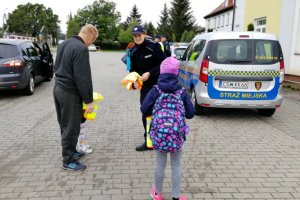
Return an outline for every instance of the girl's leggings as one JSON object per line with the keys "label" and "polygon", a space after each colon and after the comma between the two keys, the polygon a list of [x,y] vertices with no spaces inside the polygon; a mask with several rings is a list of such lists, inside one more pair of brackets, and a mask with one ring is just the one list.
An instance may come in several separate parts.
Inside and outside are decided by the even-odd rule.
{"label": "girl's leggings", "polygon": [[165,153],[161,152],[158,150],[156,150],[156,160],[155,179],[155,183],[156,191],[158,194],[162,193],[163,182],[165,174],[165,170],[167,162],[167,155],[170,154],[170,160],[172,172],[172,197],[175,198],[179,198],[180,192],[181,172],[181,157],[182,151],[181,151],[174,153]]}

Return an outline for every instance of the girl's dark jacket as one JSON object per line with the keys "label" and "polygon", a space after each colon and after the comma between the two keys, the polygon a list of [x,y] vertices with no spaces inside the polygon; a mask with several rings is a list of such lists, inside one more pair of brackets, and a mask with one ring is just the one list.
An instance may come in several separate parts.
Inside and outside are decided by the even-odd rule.
{"label": "girl's dark jacket", "polygon": [[[166,73],[164,74],[160,74],[158,81],[158,88],[162,91],[166,93],[174,93],[178,90],[182,88],[179,84],[178,81],[178,76],[170,73]],[[141,111],[145,116],[149,116],[152,115],[152,111],[155,103],[156,101],[159,97],[159,92],[156,87],[153,87],[149,92],[145,98],[143,102],[141,107]],[[195,110],[191,101],[190,95],[188,94],[186,90],[184,90],[181,96],[181,98],[183,102],[185,110],[185,117],[188,119],[194,118],[193,117],[195,113]]]}

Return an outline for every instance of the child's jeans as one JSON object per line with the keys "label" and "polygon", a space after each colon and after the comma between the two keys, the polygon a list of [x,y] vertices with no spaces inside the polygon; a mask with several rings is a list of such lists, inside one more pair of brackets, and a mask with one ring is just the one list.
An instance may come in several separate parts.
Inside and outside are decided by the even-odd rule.
{"label": "child's jeans", "polygon": [[182,151],[179,151],[175,153],[165,153],[161,152],[158,150],[156,150],[156,159],[155,180],[155,185],[156,191],[158,194],[162,193],[163,182],[165,174],[165,170],[167,162],[167,155],[170,154],[170,160],[172,172],[172,197],[177,198],[179,198],[180,192],[181,172],[181,159]]}

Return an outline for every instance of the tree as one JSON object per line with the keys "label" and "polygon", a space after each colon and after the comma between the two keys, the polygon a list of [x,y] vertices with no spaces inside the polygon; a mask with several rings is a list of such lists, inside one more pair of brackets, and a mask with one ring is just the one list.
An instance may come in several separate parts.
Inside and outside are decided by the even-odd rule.
{"label": "tree", "polygon": [[120,29],[120,33],[119,34],[118,39],[120,43],[128,43],[132,41],[132,34],[131,32],[133,27],[137,25],[138,24],[137,22],[133,20],[134,21],[131,21],[127,29]]}
{"label": "tree", "polygon": [[93,4],[85,6],[84,8],[79,10],[77,14],[74,18],[76,17],[76,22],[77,20],[80,27],[81,27],[86,24],[92,24],[96,26],[99,32],[99,36],[96,41],[95,43],[98,44],[104,43],[113,44],[117,38],[119,33],[117,26],[120,21],[121,16],[119,12],[117,11],[116,10],[116,3],[105,0],[94,0]]}
{"label": "tree", "polygon": [[12,13],[8,13],[7,26],[9,26],[9,31],[14,33],[29,36],[36,36],[41,33],[39,32],[43,29],[42,34],[47,36],[51,36],[56,39],[59,32],[59,27],[58,23],[60,22],[58,19],[58,15],[54,14],[51,8],[47,8],[42,4],[34,4],[28,3],[25,5],[18,5],[16,9]]}
{"label": "tree", "polygon": [[175,39],[177,40],[181,39],[182,33],[186,30],[190,31],[194,31],[195,29],[195,19],[192,13],[189,0],[174,0],[171,2],[170,17],[170,30],[174,33],[176,37]]}
{"label": "tree", "polygon": [[126,22],[124,24],[125,28],[129,28],[128,27],[131,21],[136,21],[139,25],[142,24],[141,15],[141,13],[140,15],[138,9],[136,5],[134,5],[131,11],[129,16],[127,18]]}
{"label": "tree", "polygon": [[166,3],[165,2],[164,7],[161,13],[159,23],[158,21],[158,25],[157,32],[160,34],[165,34],[168,39],[172,39],[172,35],[170,29],[170,18],[168,10]]}
{"label": "tree", "polygon": [[144,29],[146,30],[148,36],[149,35],[153,35],[157,33],[157,32],[153,24],[152,23],[152,22],[147,23],[147,21],[144,25]]}
{"label": "tree", "polygon": [[251,24],[248,24],[247,29],[247,31],[254,31],[254,27],[253,23],[249,23]]}
{"label": "tree", "polygon": [[68,39],[69,38],[73,36],[73,35],[77,35],[78,34],[80,30],[80,26],[78,21],[78,17],[74,16],[76,17],[72,17],[72,14],[71,16],[70,14],[69,19],[67,23],[67,31],[66,35]]}

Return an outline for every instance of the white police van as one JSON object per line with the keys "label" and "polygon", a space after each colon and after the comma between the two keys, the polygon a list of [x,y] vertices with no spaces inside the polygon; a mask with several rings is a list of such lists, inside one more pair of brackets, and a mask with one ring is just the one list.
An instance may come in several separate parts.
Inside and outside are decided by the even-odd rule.
{"label": "white police van", "polygon": [[195,36],[189,46],[180,60],[179,79],[180,84],[189,90],[196,110],[196,114],[204,114],[209,107],[232,108],[256,108],[260,114],[267,116],[272,116],[282,103],[283,98],[280,92],[280,86],[283,81],[284,75],[284,66],[282,50],[278,41],[274,35],[264,33],[252,32],[215,32],[211,33],[207,33]]}

